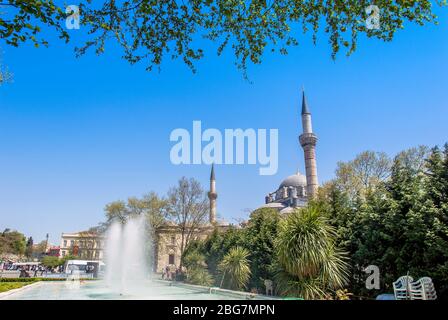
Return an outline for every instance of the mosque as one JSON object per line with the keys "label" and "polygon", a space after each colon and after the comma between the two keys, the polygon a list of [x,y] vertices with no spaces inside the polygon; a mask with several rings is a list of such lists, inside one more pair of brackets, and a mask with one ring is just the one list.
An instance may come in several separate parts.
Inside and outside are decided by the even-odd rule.
{"label": "mosque", "polygon": [[[276,208],[281,214],[286,214],[292,212],[296,208],[304,207],[309,199],[313,198],[316,195],[318,187],[318,181],[315,149],[317,142],[317,136],[313,133],[311,114],[304,91],[302,94],[302,104],[301,117],[303,133],[299,137],[299,141],[304,151],[306,175],[303,175],[298,172],[284,179],[279,186],[277,190],[267,194],[265,198],[265,204],[260,208]],[[156,230],[157,239],[155,250],[156,255],[155,264],[155,269],[159,271],[167,266],[178,266],[180,261],[181,253],[181,234],[179,225],[172,222],[167,222]],[[216,229],[221,230],[225,230],[230,226],[225,221],[216,221],[216,208],[218,195],[216,191],[216,181],[214,167],[212,165],[210,177],[210,188],[208,193],[209,203],[209,216],[208,223],[195,228],[194,233],[194,239],[204,239]]]}
{"label": "mosque", "polygon": [[308,199],[315,196],[318,188],[318,181],[315,149],[317,142],[317,136],[313,133],[311,114],[304,91],[302,97],[302,105],[301,116],[303,132],[299,137],[299,141],[304,151],[306,173],[306,177],[298,172],[284,179],[279,186],[277,190],[266,195],[264,207],[274,208],[278,209],[281,213],[288,213],[299,207],[304,207]]}

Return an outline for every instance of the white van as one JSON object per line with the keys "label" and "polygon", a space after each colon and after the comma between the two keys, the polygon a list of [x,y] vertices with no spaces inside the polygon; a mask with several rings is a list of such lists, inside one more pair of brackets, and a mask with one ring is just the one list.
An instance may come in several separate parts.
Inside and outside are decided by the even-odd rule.
{"label": "white van", "polygon": [[93,276],[92,270],[89,270],[89,265],[90,265],[98,263],[99,265],[98,272],[98,276],[102,275],[104,273],[105,269],[105,265],[102,261],[84,260],[68,260],[65,265],[64,268],[64,273],[67,274],[72,274],[75,272],[79,274],[81,276],[87,276],[85,277]]}

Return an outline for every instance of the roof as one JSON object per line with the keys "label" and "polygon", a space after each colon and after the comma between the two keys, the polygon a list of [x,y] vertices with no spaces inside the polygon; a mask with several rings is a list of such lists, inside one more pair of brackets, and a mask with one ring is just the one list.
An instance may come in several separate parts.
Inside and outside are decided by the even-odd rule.
{"label": "roof", "polygon": [[303,175],[298,172],[296,174],[289,176],[283,180],[279,187],[279,189],[283,188],[284,187],[304,187],[307,185],[306,176]]}

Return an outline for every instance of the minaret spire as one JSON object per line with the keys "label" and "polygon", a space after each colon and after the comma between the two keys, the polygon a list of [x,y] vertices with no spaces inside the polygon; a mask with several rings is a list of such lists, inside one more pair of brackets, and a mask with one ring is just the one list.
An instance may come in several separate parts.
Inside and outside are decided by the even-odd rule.
{"label": "minaret spire", "polygon": [[302,111],[301,113],[302,115],[307,114],[311,114],[309,110],[308,105],[306,98],[305,92],[303,88],[302,89]]}
{"label": "minaret spire", "polygon": [[305,163],[307,182],[307,194],[310,199],[316,196],[318,185],[318,181],[316,160],[315,149],[317,142],[317,136],[313,133],[312,124],[311,114],[306,98],[305,92],[302,88],[302,110],[301,115],[302,121],[303,133],[299,136],[299,140],[301,145],[304,150]]}
{"label": "minaret spire", "polygon": [[210,192],[209,190],[208,195],[210,206],[209,217],[209,221],[212,225],[216,223],[216,201],[217,197],[216,188],[216,182],[215,177],[214,164],[212,164],[211,172],[210,177]]}

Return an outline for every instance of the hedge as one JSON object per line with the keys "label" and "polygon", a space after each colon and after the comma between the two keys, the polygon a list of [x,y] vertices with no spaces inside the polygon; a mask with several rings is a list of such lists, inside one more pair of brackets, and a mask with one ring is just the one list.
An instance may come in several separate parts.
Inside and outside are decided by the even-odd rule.
{"label": "hedge", "polygon": [[[0,278],[0,282],[27,282],[46,281],[65,281],[68,279],[66,278],[42,278],[38,277],[40,278]],[[79,280],[85,281],[88,280],[96,280],[98,279],[86,278],[80,278]]]}

